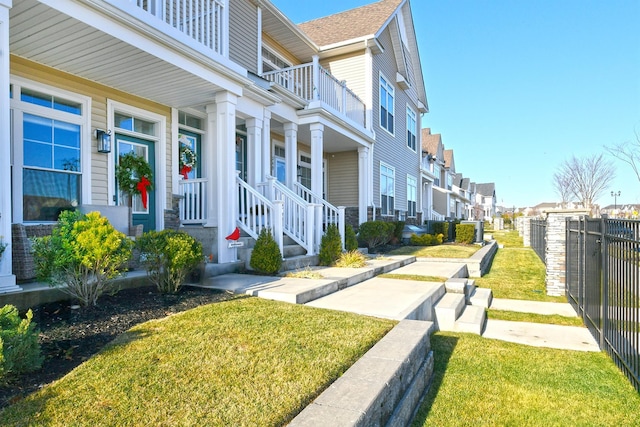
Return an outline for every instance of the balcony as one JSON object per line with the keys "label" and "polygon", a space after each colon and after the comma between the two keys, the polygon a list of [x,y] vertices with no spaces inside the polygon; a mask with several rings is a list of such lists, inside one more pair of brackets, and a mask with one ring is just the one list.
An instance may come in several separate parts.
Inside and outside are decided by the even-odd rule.
{"label": "balcony", "polygon": [[201,45],[212,50],[220,55],[224,55],[224,41],[225,37],[224,24],[225,20],[224,13],[224,1],[220,0],[128,0],[130,4],[138,8],[142,11],[159,19]]}
{"label": "balcony", "polygon": [[366,109],[365,105],[354,92],[349,89],[344,81],[340,81],[315,61],[314,62],[274,71],[263,73],[262,78],[281,86],[307,102],[319,101],[362,127],[366,127]]}

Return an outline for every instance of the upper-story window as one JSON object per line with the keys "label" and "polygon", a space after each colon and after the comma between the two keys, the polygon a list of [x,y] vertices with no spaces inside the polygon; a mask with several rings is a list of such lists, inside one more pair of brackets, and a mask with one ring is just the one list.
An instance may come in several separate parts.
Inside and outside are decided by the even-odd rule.
{"label": "upper-story window", "polygon": [[414,151],[416,151],[416,147],[417,119],[416,113],[409,107],[407,107],[407,146]]}
{"label": "upper-story window", "polygon": [[292,65],[270,48],[263,46],[262,49],[262,72],[265,73],[271,71],[282,70],[280,69],[290,68]]}
{"label": "upper-story window", "polygon": [[380,126],[392,134],[394,133],[394,88],[381,74],[380,77],[380,118]]}
{"label": "upper-story window", "polygon": [[440,187],[440,169],[439,165],[435,162],[433,164],[433,173],[435,177],[434,181],[434,185],[438,187]]}
{"label": "upper-story window", "polygon": [[447,188],[448,190],[452,190],[452,186],[453,182],[452,176],[451,174],[447,174]]}

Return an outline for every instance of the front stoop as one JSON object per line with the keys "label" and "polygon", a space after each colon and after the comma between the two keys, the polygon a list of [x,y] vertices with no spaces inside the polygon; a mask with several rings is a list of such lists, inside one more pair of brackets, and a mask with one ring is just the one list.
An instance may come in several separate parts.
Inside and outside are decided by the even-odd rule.
{"label": "front stoop", "polygon": [[294,426],[317,426],[321,425],[340,426],[405,426],[409,424],[433,375],[433,353],[430,346],[430,337],[434,326],[432,322],[409,320],[403,320],[298,415],[289,425]]}

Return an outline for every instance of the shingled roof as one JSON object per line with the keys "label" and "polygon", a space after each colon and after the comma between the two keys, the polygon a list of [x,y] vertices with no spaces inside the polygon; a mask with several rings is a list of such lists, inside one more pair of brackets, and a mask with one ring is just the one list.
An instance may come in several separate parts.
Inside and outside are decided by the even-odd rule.
{"label": "shingled roof", "polygon": [[433,155],[437,155],[438,147],[441,142],[441,134],[431,134],[430,128],[423,128],[421,131],[422,151]]}
{"label": "shingled roof", "polygon": [[493,183],[485,183],[481,184],[477,184],[477,185],[476,189],[478,194],[485,196],[492,197],[495,193],[495,184]]}
{"label": "shingled roof", "polygon": [[299,24],[298,27],[302,30],[319,46],[326,46],[345,41],[375,35],[404,0],[380,0],[380,1],[332,15]]}

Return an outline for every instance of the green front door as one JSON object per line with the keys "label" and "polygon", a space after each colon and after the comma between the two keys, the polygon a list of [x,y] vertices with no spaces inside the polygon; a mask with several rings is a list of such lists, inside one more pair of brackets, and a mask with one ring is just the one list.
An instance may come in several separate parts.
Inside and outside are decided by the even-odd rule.
{"label": "green front door", "polygon": [[[134,152],[136,155],[144,157],[149,164],[154,175],[152,181],[154,189],[156,187],[155,166],[155,151],[154,142],[125,135],[117,134],[115,136],[116,141],[115,148],[116,158],[130,152]],[[156,205],[155,190],[149,190],[147,196],[147,205],[145,206],[140,195],[135,196],[132,203],[133,219],[133,225],[143,224],[145,231],[156,230]],[[117,193],[117,204],[122,205],[127,204],[128,200],[118,189]]]}

